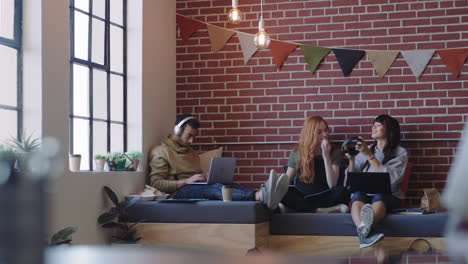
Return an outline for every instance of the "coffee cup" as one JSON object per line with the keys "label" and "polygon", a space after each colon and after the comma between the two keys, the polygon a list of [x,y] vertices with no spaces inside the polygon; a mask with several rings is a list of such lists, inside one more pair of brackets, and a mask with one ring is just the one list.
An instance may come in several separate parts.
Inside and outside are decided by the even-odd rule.
{"label": "coffee cup", "polygon": [[78,171],[80,170],[81,156],[80,154],[70,154],[69,159],[69,167],[70,171]]}
{"label": "coffee cup", "polygon": [[222,191],[222,195],[224,203],[225,202],[232,201],[232,188],[229,186],[223,186]]}

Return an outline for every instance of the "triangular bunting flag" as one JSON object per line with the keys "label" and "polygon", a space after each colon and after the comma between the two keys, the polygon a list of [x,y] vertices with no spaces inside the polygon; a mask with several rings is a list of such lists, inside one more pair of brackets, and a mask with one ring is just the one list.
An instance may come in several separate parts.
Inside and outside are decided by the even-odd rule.
{"label": "triangular bunting flag", "polygon": [[441,50],[437,50],[437,52],[455,78],[458,78],[460,71],[464,64],[468,56],[468,48],[464,48],[462,49],[455,49]]}
{"label": "triangular bunting flag", "polygon": [[176,19],[179,26],[180,36],[185,42],[194,32],[195,32],[200,29],[205,27],[206,24],[196,20],[177,14]]}
{"label": "triangular bunting flag", "polygon": [[245,65],[255,53],[258,50],[254,43],[254,35],[246,33],[238,32],[237,31],[237,36],[239,39],[240,44],[243,54],[244,60]]}
{"label": "triangular bunting flag", "polygon": [[400,51],[395,51],[373,50],[367,50],[366,52],[370,60],[373,65],[375,70],[379,77],[384,77],[386,73],[398,55]]}
{"label": "triangular bunting flag", "polygon": [[410,68],[416,78],[420,77],[424,71],[427,65],[431,59],[435,51],[436,50],[407,50],[403,51],[400,51]]}
{"label": "triangular bunting flag", "polygon": [[235,34],[235,31],[216,26],[211,25],[207,24],[209,35],[213,52],[216,52],[222,49],[227,41]]}
{"label": "triangular bunting flag", "polygon": [[355,66],[361,59],[365,54],[365,51],[361,50],[336,49],[332,49],[335,55],[344,75],[345,76],[349,76]]}
{"label": "triangular bunting flag", "polygon": [[328,55],[331,50],[332,49],[320,47],[315,46],[301,45],[300,48],[304,55],[306,61],[309,67],[309,70],[313,73],[314,73],[316,69],[323,59],[324,58]]}
{"label": "triangular bunting flag", "polygon": [[273,56],[273,60],[276,65],[277,68],[279,69],[284,62],[290,54],[290,53],[296,49],[299,45],[291,43],[274,40],[271,40],[271,43],[269,47]]}

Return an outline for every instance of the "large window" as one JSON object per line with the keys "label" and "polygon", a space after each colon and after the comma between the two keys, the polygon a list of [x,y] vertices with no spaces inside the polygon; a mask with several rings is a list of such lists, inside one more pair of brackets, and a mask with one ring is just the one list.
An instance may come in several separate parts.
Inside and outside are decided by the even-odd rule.
{"label": "large window", "polygon": [[127,137],[126,66],[126,0],[70,0],[71,35],[71,50],[70,117],[70,154],[82,154],[81,170],[92,170],[93,166],[92,158],[94,154],[104,154],[108,152],[126,152]]}
{"label": "large window", "polygon": [[0,92],[0,118],[1,122],[0,137],[0,143],[11,137],[19,137],[22,130],[22,52],[22,26],[21,28],[22,15],[21,0],[0,0]]}

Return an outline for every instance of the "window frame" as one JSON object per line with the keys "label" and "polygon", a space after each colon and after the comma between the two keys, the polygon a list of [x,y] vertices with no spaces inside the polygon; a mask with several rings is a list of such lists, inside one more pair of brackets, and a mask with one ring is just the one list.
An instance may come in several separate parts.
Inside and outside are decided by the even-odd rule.
{"label": "window frame", "polygon": [[23,128],[23,64],[23,59],[22,36],[22,0],[14,0],[14,30],[13,39],[4,38],[0,36],[0,45],[15,49],[17,50],[17,105],[16,107],[5,105],[0,104],[0,109],[10,111],[17,111],[17,133],[16,137],[21,139]]}
{"label": "window frame", "polygon": [[[89,0],[89,12],[76,8],[74,4],[76,0],[70,0],[70,94],[69,123],[70,131],[69,144],[70,154],[74,154],[74,125],[73,123],[75,119],[87,120],[89,129],[89,144],[88,148],[89,160],[89,171],[93,171],[93,161],[94,153],[93,145],[94,121],[105,122],[107,129],[107,140],[106,144],[108,153],[111,153],[111,124],[122,125],[123,131],[123,152],[127,151],[127,89],[127,0],[122,0],[122,8],[123,14],[122,21],[122,25],[110,21],[110,0],[105,0],[105,19],[93,14],[93,0]],[[73,70],[74,64],[88,68],[89,72],[88,88],[89,112],[89,117],[76,115],[74,113],[74,100],[73,96],[74,90],[74,79]],[[94,112],[93,89],[94,84],[93,73],[94,69],[100,70],[106,73],[107,89],[107,116],[105,119],[101,118],[94,118]],[[74,33],[75,11],[85,15],[89,17],[88,34],[88,49],[87,60],[80,59],[75,57],[75,42]],[[111,70],[110,51],[111,42],[110,41],[110,31],[111,25],[115,26],[122,29],[123,64],[121,73],[116,72]],[[111,118],[111,76],[113,75],[122,77],[123,99],[123,109],[122,121],[113,121]],[[100,64],[92,61],[92,50],[93,18],[104,22],[104,64]]]}

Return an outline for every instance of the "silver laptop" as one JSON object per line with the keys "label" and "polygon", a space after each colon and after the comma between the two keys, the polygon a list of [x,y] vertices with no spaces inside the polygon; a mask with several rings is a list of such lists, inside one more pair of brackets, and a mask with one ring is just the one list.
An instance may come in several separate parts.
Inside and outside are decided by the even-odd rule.
{"label": "silver laptop", "polygon": [[208,178],[206,182],[194,182],[188,184],[213,184],[217,183],[226,184],[232,184],[233,180],[234,173],[236,165],[236,158],[232,157],[217,157],[211,159],[210,166],[208,174]]}

